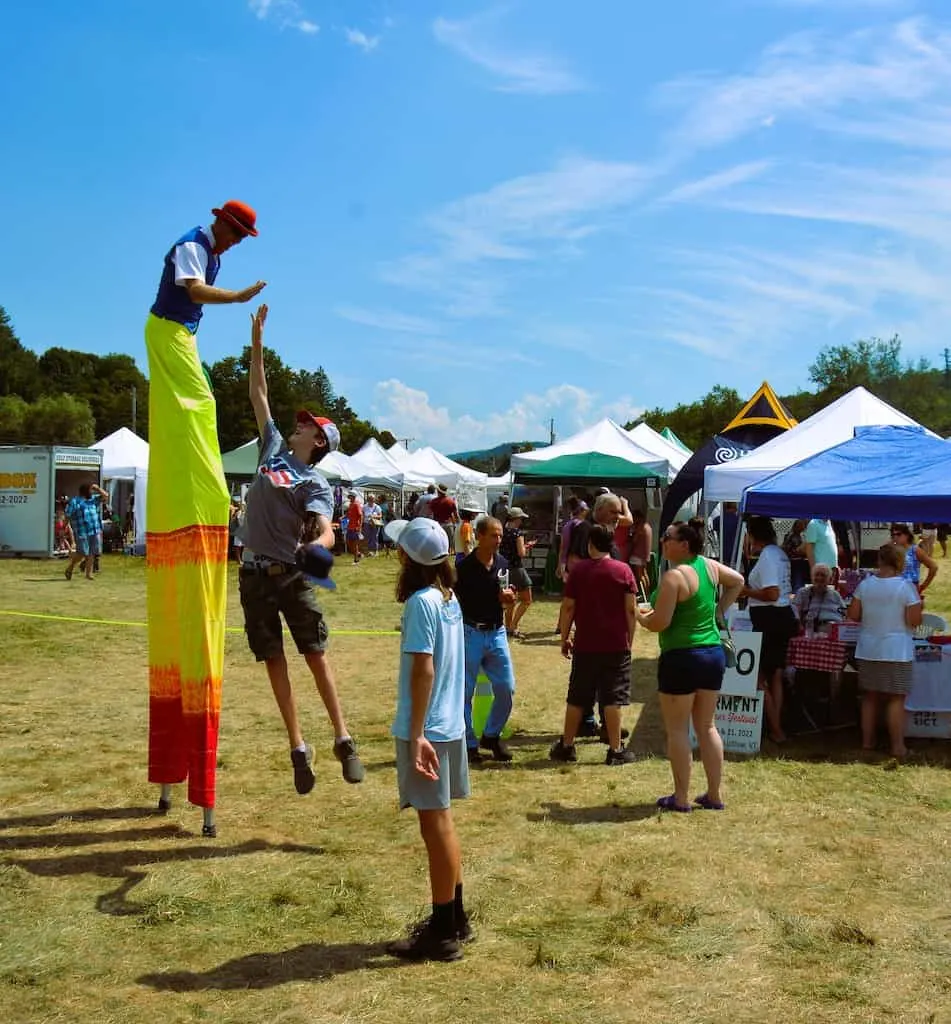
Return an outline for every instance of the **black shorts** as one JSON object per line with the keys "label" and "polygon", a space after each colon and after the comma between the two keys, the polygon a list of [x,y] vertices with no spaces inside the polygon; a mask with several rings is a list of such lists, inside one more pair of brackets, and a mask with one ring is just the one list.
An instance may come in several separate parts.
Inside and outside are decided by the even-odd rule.
{"label": "black shorts", "polygon": [[281,615],[283,615],[299,653],[304,654],[321,652],[327,648],[328,629],[312,587],[301,572],[291,572],[273,576],[242,568],[239,572],[239,589],[249,647],[258,662],[278,657],[283,653]]}
{"label": "black shorts", "polygon": [[661,653],[658,663],[658,686],[659,692],[671,695],[688,695],[700,690],[720,691],[722,685],[726,664],[723,649],[720,644],[670,650]]}
{"label": "black shorts", "polygon": [[630,700],[631,655],[629,651],[614,652],[577,652],[573,653],[567,698],[567,703],[573,707],[590,708],[596,699],[603,706],[627,706]]}
{"label": "black shorts", "polygon": [[762,634],[760,662],[760,675],[769,678],[775,671],[786,667],[789,641],[799,633],[799,624],[791,607],[770,605],[749,606],[750,619],[754,630]]}

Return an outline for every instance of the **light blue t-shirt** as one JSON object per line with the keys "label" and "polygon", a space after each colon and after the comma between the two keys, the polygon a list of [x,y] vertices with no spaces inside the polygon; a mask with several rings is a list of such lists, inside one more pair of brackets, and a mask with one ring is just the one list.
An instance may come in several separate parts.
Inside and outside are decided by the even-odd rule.
{"label": "light blue t-shirt", "polygon": [[409,740],[411,716],[411,675],[414,653],[432,654],[434,664],[434,684],[424,724],[424,736],[431,742],[446,742],[461,739],[465,734],[464,710],[465,692],[465,669],[464,636],[461,608],[454,594],[447,602],[437,587],[426,587],[413,594],[404,605],[401,628],[401,653],[396,710],[391,734],[398,739]]}
{"label": "light blue t-shirt", "polygon": [[811,519],[808,524],[803,537],[804,542],[814,544],[814,564],[822,563],[834,569],[838,564],[838,547],[834,528],[828,520],[818,519]]}

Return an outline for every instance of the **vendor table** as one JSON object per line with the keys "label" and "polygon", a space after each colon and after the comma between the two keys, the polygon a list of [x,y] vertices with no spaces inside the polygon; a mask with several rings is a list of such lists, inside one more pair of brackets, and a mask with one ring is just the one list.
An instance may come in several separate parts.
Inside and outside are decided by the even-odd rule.
{"label": "vendor table", "polygon": [[821,635],[815,637],[799,636],[790,640],[787,653],[787,664],[794,668],[834,673],[843,671],[850,653],[847,645],[828,636]]}

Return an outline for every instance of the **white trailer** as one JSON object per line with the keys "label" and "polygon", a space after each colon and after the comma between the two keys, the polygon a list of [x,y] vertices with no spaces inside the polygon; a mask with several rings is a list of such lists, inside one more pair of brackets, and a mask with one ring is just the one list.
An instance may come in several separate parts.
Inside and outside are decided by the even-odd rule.
{"label": "white trailer", "polygon": [[59,499],[75,496],[81,483],[101,483],[102,451],[85,448],[58,446],[0,446],[0,556],[51,557],[54,549],[54,524],[56,504]]}

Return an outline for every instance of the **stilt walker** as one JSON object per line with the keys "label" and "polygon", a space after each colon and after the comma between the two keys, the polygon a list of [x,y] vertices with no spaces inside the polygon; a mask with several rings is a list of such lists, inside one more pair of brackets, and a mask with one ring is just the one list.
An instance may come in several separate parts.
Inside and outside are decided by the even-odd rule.
{"label": "stilt walker", "polygon": [[223,671],[229,502],[218,442],[215,401],[198,356],[196,334],[205,304],[247,302],[266,286],[263,281],[237,292],[214,287],[222,253],[249,236],[257,236],[255,210],[234,200],[212,210],[215,220],[209,227],[196,227],[181,237],[166,254],[160,285],[145,328],[150,380],[149,427],[150,454],[147,498],[146,543],[149,661],[149,781],[162,786],[158,807],[165,812],[171,807],[171,785],[188,780],[188,801],[204,809],[203,836],[215,837],[214,813],[217,745]]}

